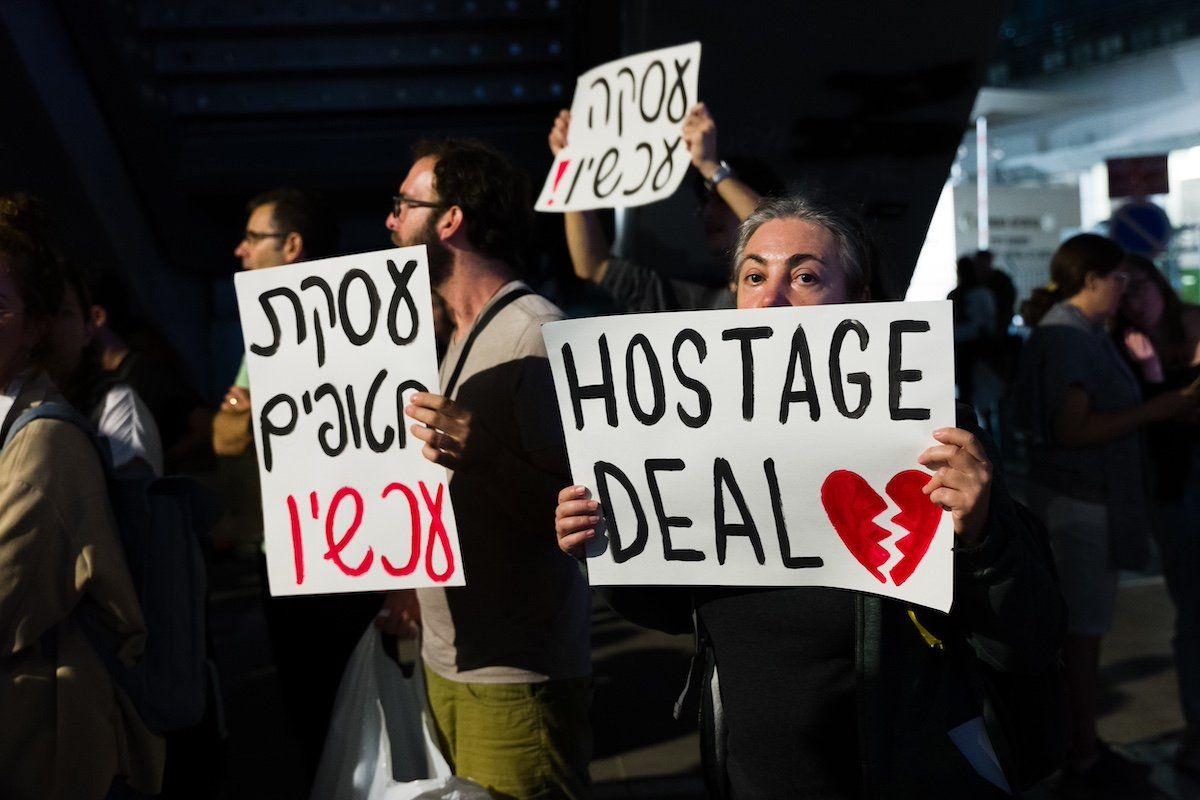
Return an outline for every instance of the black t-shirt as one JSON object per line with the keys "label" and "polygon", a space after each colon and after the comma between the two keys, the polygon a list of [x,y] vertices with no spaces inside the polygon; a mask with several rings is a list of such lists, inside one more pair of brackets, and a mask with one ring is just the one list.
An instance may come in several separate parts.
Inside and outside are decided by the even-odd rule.
{"label": "black t-shirt", "polygon": [[718,590],[700,599],[699,614],[709,633],[715,654],[727,731],[727,773],[735,800],[837,800],[857,798],[860,794],[855,659],[854,594],[843,590],[808,587],[776,590]]}

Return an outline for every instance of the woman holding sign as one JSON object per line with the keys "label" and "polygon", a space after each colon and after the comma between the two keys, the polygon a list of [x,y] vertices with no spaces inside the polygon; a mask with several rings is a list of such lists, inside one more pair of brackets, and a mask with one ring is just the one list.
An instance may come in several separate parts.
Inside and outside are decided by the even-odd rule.
{"label": "woman holding sign", "polygon": [[[949,615],[914,609],[896,600],[823,587],[781,588],[612,589],[607,593],[614,608],[639,623],[677,633],[693,629],[693,613],[713,674],[702,685],[712,690],[703,698],[706,777],[715,796],[741,798],[972,797],[1004,796],[1008,787],[1029,783],[1029,763],[1019,764],[994,729],[989,744],[981,715],[982,673],[1042,672],[1057,653],[1063,615],[1048,559],[1032,522],[1008,495],[988,453],[991,444],[964,427],[933,430],[933,443],[916,461],[932,474],[922,491],[953,516],[955,539],[955,605]],[[845,303],[866,300],[875,253],[860,221],[804,198],[767,199],[740,227],[733,272],[739,309]],[[555,522],[562,551],[580,555],[605,513],[581,485],[562,490]]]}

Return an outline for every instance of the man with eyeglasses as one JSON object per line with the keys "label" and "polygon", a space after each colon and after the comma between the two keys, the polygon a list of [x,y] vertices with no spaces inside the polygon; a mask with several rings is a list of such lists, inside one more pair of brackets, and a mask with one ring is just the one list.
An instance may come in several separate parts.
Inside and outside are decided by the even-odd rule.
{"label": "man with eyeglasses", "polygon": [[449,488],[456,519],[467,586],[390,592],[376,624],[386,632],[411,638],[421,625],[424,672],[440,746],[458,775],[472,779],[504,798],[590,798],[588,771],[592,740],[587,711],[590,688],[589,592],[576,563],[558,551],[551,534],[557,486],[569,473],[550,369],[539,325],[562,318],[560,310],[517,280],[519,254],[533,225],[527,177],[494,150],[473,141],[421,142],[385,223],[398,246],[426,245],[432,287],[444,299],[456,331],[440,367],[444,395],[414,393],[405,411],[428,459],[452,470]]}
{"label": "man with eyeglasses", "polygon": [[[268,598],[265,606],[268,628],[286,711],[304,755],[302,768],[311,780],[321,755],[334,700],[347,659],[379,605],[377,596],[366,594],[347,594]],[[233,252],[245,270],[272,268],[337,255],[339,232],[336,216],[316,194],[294,188],[277,188],[256,197],[247,204],[248,218],[243,236]],[[245,421],[245,446],[250,444],[249,425],[251,394],[244,358],[238,373],[222,404],[215,429],[221,428],[221,420],[239,419]],[[258,480],[255,466],[246,463],[246,470],[228,483],[230,491],[254,493],[250,483]],[[245,497],[245,506],[257,505],[257,498]]]}

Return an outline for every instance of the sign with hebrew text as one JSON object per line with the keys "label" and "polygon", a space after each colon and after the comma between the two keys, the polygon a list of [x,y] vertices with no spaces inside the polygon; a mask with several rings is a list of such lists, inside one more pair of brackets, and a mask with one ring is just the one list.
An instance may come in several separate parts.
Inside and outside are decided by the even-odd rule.
{"label": "sign with hebrew text", "polygon": [[264,530],[270,591],[274,596],[461,585],[465,582],[446,470],[421,456],[423,443],[409,433],[413,420],[403,413],[408,399],[415,391],[439,392],[430,288],[425,246],[373,252],[243,272],[235,280],[251,386],[252,423],[261,479]]}
{"label": "sign with hebrew text", "polygon": [[678,188],[691,162],[682,138],[683,120],[696,101],[700,60],[699,41],[621,58],[592,69],[579,77],[572,103],[568,143],[557,155],[534,209],[539,211],[556,212],[645,205],[668,197]]}
{"label": "sign with hebrew text", "polygon": [[589,581],[603,585],[824,586],[875,593],[947,611],[952,602],[952,518],[923,491],[933,475],[917,459],[934,441],[934,429],[955,426],[951,304],[942,301],[637,314],[556,322],[543,325],[575,483],[587,486],[602,506],[604,521],[587,547]]}

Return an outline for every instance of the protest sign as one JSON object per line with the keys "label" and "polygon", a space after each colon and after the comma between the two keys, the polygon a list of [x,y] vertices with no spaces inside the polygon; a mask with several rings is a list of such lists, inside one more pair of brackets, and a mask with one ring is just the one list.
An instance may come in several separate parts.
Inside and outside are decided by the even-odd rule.
{"label": "protest sign", "polygon": [[691,106],[696,103],[700,56],[699,41],[615,60],[584,73],[578,80],[572,103],[568,143],[557,156],[534,208],[539,211],[557,212],[644,205],[671,196],[685,176],[690,159],[682,138],[682,123]]}
{"label": "protest sign", "polygon": [[420,455],[423,443],[411,436],[403,409],[413,391],[439,391],[426,252],[422,246],[353,255],[240,273],[235,280],[251,384],[253,424],[262,490],[264,531],[271,594],[285,595],[382,590],[465,583],[446,471]]}
{"label": "protest sign", "polygon": [[830,586],[882,594],[946,611],[952,602],[952,519],[921,492],[931,475],[916,463],[919,453],[935,443],[932,431],[955,424],[950,303],[939,301],[626,315],[548,323],[544,328],[574,479],[602,503],[607,520],[587,549],[590,581],[598,585]]}

